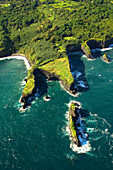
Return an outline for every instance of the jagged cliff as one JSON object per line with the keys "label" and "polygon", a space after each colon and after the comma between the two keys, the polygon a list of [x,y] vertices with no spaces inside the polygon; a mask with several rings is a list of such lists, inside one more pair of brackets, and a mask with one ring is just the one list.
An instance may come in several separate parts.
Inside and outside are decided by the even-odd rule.
{"label": "jagged cliff", "polygon": [[74,86],[74,78],[73,81],[70,85],[69,87],[65,82],[65,81],[62,80],[60,76],[53,73],[51,73],[45,70],[41,69],[37,69],[39,68],[35,69],[33,73],[35,82],[35,85],[33,89],[30,93],[26,94],[23,93],[21,98],[20,101],[21,102],[23,103],[23,109],[24,109],[31,104],[32,100],[34,100],[37,95],[36,96],[37,92],[37,90],[38,88],[40,92],[40,88],[41,88],[40,85],[45,83],[45,88],[42,89],[43,90],[41,94],[39,95],[41,95],[47,92],[47,85],[45,80],[44,82],[44,78],[48,79],[49,80],[59,80],[63,86],[65,90],[66,90],[70,93],[74,95],[76,94],[77,90]]}
{"label": "jagged cliff", "polygon": [[[27,105],[29,105],[29,98],[37,96],[35,95],[37,92],[37,88],[39,88],[39,82],[42,81],[42,77],[44,77],[49,80],[59,80],[65,89],[72,94],[75,95],[77,91],[77,88],[74,87],[74,79],[73,79],[71,74],[70,69],[68,58],[61,58],[42,66],[38,68],[34,69],[33,74],[34,77],[32,81],[33,82],[32,90],[26,94],[25,95],[24,91],[20,101],[24,103],[23,108],[26,108]],[[109,47],[110,44],[113,44],[113,38],[110,38],[112,39],[106,41],[98,40],[90,39],[92,40],[87,41],[76,47],[77,46],[72,45],[68,45],[67,48],[67,53],[72,52],[70,53],[80,51],[84,53],[88,58],[92,59],[91,49],[102,48]],[[66,69],[67,70],[69,71],[64,74],[62,73],[65,72]],[[44,93],[47,92],[47,88],[44,92]],[[108,63],[108,58],[106,58],[106,59]],[[105,55],[104,58],[105,60]],[[63,71],[62,69],[63,67]],[[70,77],[69,75],[70,73]]]}
{"label": "jagged cliff", "polygon": [[92,59],[92,57],[91,50],[94,49],[98,48],[102,49],[103,48],[108,48],[112,43],[113,45],[113,38],[110,38],[110,39],[103,41],[105,40],[95,39],[91,39],[82,43],[82,44],[76,47],[76,46],[73,45],[75,44],[69,45],[67,47],[67,53],[80,51],[84,53],[88,58]]}

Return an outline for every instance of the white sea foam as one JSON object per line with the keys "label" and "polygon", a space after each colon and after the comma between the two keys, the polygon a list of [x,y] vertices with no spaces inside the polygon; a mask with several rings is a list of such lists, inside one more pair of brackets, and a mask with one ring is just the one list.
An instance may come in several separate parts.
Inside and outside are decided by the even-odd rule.
{"label": "white sea foam", "polygon": [[77,86],[84,88],[88,88],[88,87],[85,82],[81,80],[82,81],[78,81],[77,84]]}
{"label": "white sea foam", "polygon": [[32,107],[28,106],[27,106],[24,110],[22,106],[19,110],[20,113],[25,113],[26,109],[28,111],[30,111],[30,108]]}
{"label": "white sea foam", "polygon": [[109,136],[112,138],[113,138],[113,133]]}
{"label": "white sea foam", "polygon": [[96,132],[96,129],[94,128],[87,128],[87,132],[89,133]]}
{"label": "white sea foam", "polygon": [[113,49],[113,48],[109,47],[108,48],[104,48],[100,50],[102,51],[108,51]]}
{"label": "white sea foam", "polygon": [[[83,142],[83,146],[79,147],[77,147],[77,145],[72,142],[72,138],[70,134],[69,123],[69,111],[67,111],[65,115],[66,121],[67,119],[66,123],[66,127],[64,128],[63,126],[62,130],[64,135],[67,136],[68,135],[71,142],[70,144],[70,148],[75,152],[80,153],[86,153],[90,151],[91,151],[91,145],[88,143],[90,142],[85,139],[81,142]],[[79,108],[81,108],[81,103],[73,100],[71,100],[68,105],[68,107],[70,107],[71,103],[74,103],[72,102],[77,103],[79,104]],[[83,130],[83,126],[81,123],[81,132]],[[87,137],[87,134],[83,134],[86,135]]]}
{"label": "white sea foam", "polygon": [[61,82],[59,82],[62,89],[64,90],[69,94],[74,97],[78,97],[79,93],[76,93],[75,95],[71,93],[65,89]]}
{"label": "white sea foam", "polygon": [[107,48],[100,49],[100,48],[93,49],[91,50],[92,52],[101,51],[108,51],[113,49],[113,44],[111,45]]}
{"label": "white sea foam", "polygon": [[86,55],[83,55],[81,56],[85,58],[89,61],[93,61],[96,60],[92,58],[92,59],[87,57]]}
{"label": "white sea foam", "polygon": [[[69,104],[68,105],[69,108],[70,106],[73,102],[78,104],[80,109],[81,107],[81,103],[77,101],[73,100],[70,100]],[[68,113],[69,113],[69,112],[68,111]]]}
{"label": "white sea foam", "polygon": [[31,67],[30,63],[29,62],[26,57],[22,56],[7,56],[9,57],[4,57],[0,58],[0,62],[2,60],[15,59],[23,60],[24,61],[28,71]]}
{"label": "white sea foam", "polygon": [[84,145],[81,147],[76,147],[78,146],[72,143],[74,142],[71,142],[70,147],[73,151],[79,153],[79,154],[82,153],[86,153],[92,150],[91,146],[89,142],[89,140],[86,145]]}
{"label": "white sea foam", "polygon": [[[77,78],[81,76],[83,74],[79,71],[75,70],[76,71],[71,72],[73,76],[74,77]],[[75,77],[75,76],[76,76],[77,77]]]}

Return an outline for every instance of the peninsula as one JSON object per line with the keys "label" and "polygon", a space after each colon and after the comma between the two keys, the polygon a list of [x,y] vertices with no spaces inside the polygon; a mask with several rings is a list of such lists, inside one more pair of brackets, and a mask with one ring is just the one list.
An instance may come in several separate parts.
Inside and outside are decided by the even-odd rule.
{"label": "peninsula", "polygon": [[[90,59],[93,59],[91,50],[98,48],[100,49],[108,47],[113,43],[113,31],[112,14],[113,4],[111,0],[110,1],[106,0],[107,1],[97,0],[93,1],[87,0],[80,1],[70,0],[25,0],[19,0],[15,1],[1,0],[0,4],[0,57],[7,56],[17,52],[26,56],[29,60],[31,64],[31,68],[28,72],[27,82],[23,91],[21,102],[24,102],[23,109],[29,104],[30,99],[40,95],[38,87],[40,80],[41,82],[44,75],[48,79],[58,79],[63,84],[64,88],[72,94],[75,95],[78,89],[74,86],[74,78],[71,73],[70,68],[70,64],[68,58],[68,53],[74,53],[80,51],[84,54]],[[45,89],[45,94],[47,91]]]}

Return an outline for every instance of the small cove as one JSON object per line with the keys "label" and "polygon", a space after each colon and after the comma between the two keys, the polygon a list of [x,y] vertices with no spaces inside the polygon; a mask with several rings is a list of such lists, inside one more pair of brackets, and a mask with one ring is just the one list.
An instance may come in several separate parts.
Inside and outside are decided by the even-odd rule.
{"label": "small cove", "polygon": [[[0,131],[0,146],[1,154],[0,165],[0,169],[22,169],[26,170],[31,168],[32,169],[67,169],[85,169],[89,169],[90,167],[94,170],[97,168],[100,169],[111,169],[113,166],[113,152],[112,148],[113,144],[113,124],[112,126],[113,118],[113,109],[112,105],[113,93],[112,86],[113,88],[113,61],[109,64],[102,61],[100,57],[93,61],[88,61],[86,57],[81,57],[80,62],[83,66],[84,75],[87,82],[89,86],[89,90],[81,92],[76,98],[68,94],[60,85],[58,81],[47,82],[48,86],[48,93],[53,99],[48,102],[43,101],[43,96],[37,99],[33,102],[31,107],[23,114],[20,113],[18,107],[20,107],[18,101],[22,93],[23,86],[22,83],[23,79],[27,76],[27,71],[25,67],[24,62],[20,60],[10,60],[0,61],[0,102],[1,100],[0,109],[0,118],[1,116],[0,122],[1,126]],[[65,116],[68,109],[68,104],[71,100],[75,100],[81,102],[82,108],[89,111],[90,113],[89,117],[85,117],[85,121],[88,129],[89,139],[92,149],[91,151],[85,154],[78,154],[70,148],[70,141],[69,137],[66,132],[67,120]],[[113,58],[113,51],[110,51],[108,54]]]}

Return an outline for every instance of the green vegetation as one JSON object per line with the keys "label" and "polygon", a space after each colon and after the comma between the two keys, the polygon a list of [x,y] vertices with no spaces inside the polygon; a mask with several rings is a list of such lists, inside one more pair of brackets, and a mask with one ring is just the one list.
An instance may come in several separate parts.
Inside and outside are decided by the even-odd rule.
{"label": "green vegetation", "polygon": [[72,115],[70,115],[70,128],[72,136],[77,142],[78,140],[76,132],[74,123]]}
{"label": "green vegetation", "polygon": [[109,62],[109,57],[108,59],[107,53],[105,53],[102,58],[103,58],[104,61]]}
{"label": "green vegetation", "polygon": [[35,82],[34,78],[35,78],[33,74],[33,72],[35,68],[36,67],[32,67],[28,72],[27,82],[23,91],[23,93],[24,95],[31,94],[35,86]]}
{"label": "green vegetation", "polygon": [[86,53],[89,58],[90,58],[91,55],[92,57],[91,52],[91,51],[88,45],[87,46],[87,42],[86,40],[83,44],[82,42],[82,48],[85,53]]}
{"label": "green vegetation", "polygon": [[0,8],[1,6],[2,8],[10,6],[10,4],[0,4]]}
{"label": "green vegetation", "polygon": [[70,110],[75,111],[75,104],[73,103],[72,102],[69,108]]}
{"label": "green vegetation", "polygon": [[72,75],[70,71],[69,62],[67,57],[65,57],[63,58],[57,59],[52,62],[50,62],[39,67],[39,68],[55,74],[55,75],[60,76],[61,80],[63,80],[63,82],[69,86],[71,85],[71,82],[72,84],[74,80]]}
{"label": "green vegetation", "polygon": [[89,53],[91,53],[91,51],[88,45],[87,46],[87,41],[83,42],[85,43],[82,43],[83,48]]}
{"label": "green vegetation", "polygon": [[[33,59],[33,61],[38,59],[40,56],[41,60],[46,60],[43,53],[38,55],[38,49],[42,43],[41,49],[42,53],[44,51],[47,53],[48,48],[52,50],[53,55],[50,55],[50,51],[48,58],[54,58],[54,59],[63,57],[66,52],[66,46],[69,44],[73,44],[78,45],[92,38],[106,39],[104,37],[113,37],[113,21],[112,23],[113,15],[113,5],[112,1],[104,0],[97,0],[93,1],[89,0],[81,0],[83,1],[77,0],[78,1],[70,0],[16,0],[1,0],[0,3],[1,4],[0,9],[0,24],[3,28],[6,33],[6,36],[12,41],[14,49],[18,49],[25,52],[23,53],[29,53],[30,56],[37,59]],[[48,44],[46,50],[44,48],[44,44]],[[7,37],[2,37],[3,40]],[[13,49],[10,50],[13,52]],[[1,34],[0,37],[1,40]]]}
{"label": "green vegetation", "polygon": [[[105,40],[109,40],[113,35],[113,0],[94,0],[96,1],[88,0],[27,0],[0,0],[0,56],[5,56],[10,54],[17,50],[22,53],[29,57],[31,63],[37,67],[44,67],[45,63],[45,69],[52,71],[52,68],[55,69],[54,73],[60,75],[62,80],[69,85],[73,80],[68,66],[67,70],[68,63],[66,63],[61,66],[60,62],[57,63],[58,59],[62,58],[66,59],[66,49],[67,45],[72,44],[76,46],[83,44],[89,53],[90,52],[86,42],[93,38]],[[34,83],[33,79],[26,84],[26,89],[29,87],[31,89],[33,89]],[[60,66],[56,66],[49,69],[47,67],[47,62],[52,67],[51,62],[55,62]],[[29,92],[25,89],[25,93]]]}
{"label": "green vegetation", "polygon": [[5,56],[10,54],[15,51],[14,50],[13,44],[11,40],[7,35],[7,31],[3,29],[5,28],[2,26],[0,26],[0,57],[3,56]]}

